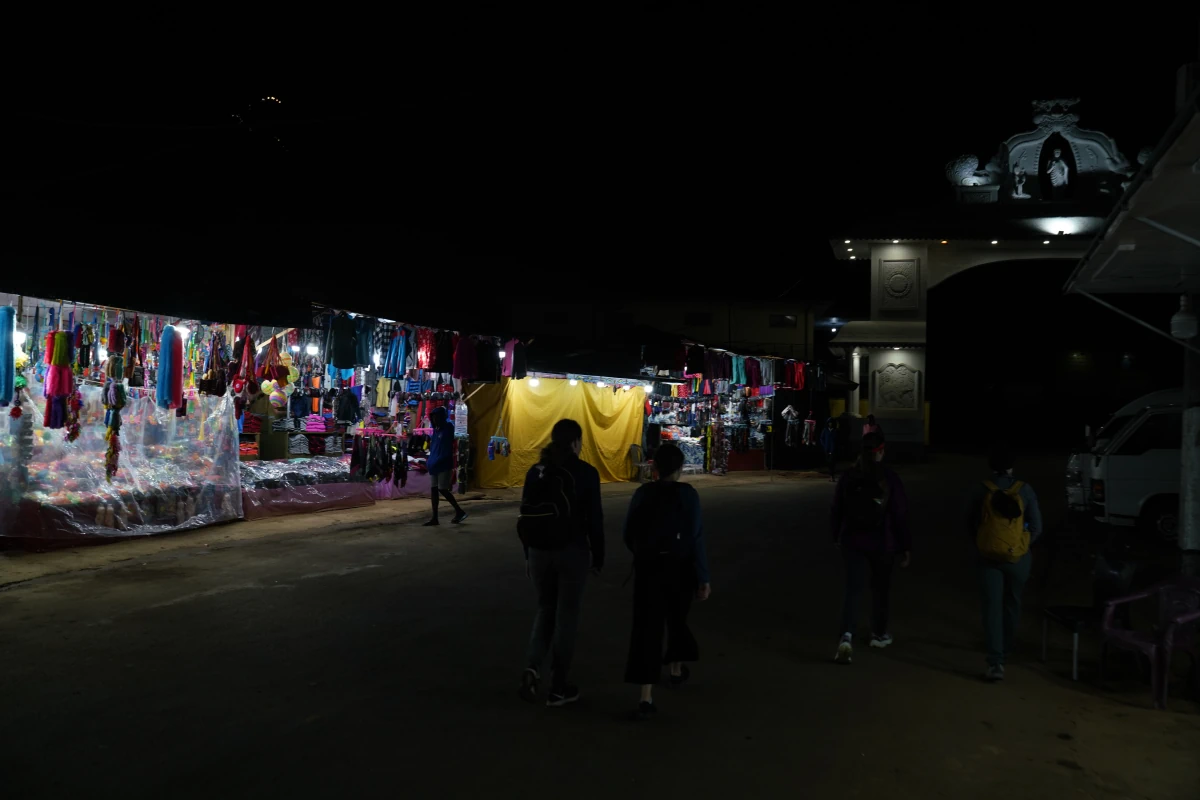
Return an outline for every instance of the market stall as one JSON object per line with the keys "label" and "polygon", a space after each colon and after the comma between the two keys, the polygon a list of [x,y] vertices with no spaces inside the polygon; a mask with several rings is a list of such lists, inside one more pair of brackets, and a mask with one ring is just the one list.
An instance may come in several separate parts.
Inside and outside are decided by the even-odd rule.
{"label": "market stall", "polygon": [[188,325],[134,313],[79,304],[20,298],[16,308],[8,305],[0,315],[0,350],[13,355],[11,362],[0,361],[0,409],[5,424],[0,429],[0,536],[15,540],[74,540],[155,534],[235,520],[241,516],[235,412],[233,398],[205,395],[196,389],[186,368],[191,336]]}
{"label": "market stall", "polygon": [[574,419],[583,427],[583,440],[580,458],[598,469],[602,483],[631,480],[630,450],[642,440],[646,393],[638,381],[596,378],[592,380],[564,377],[553,378],[530,375],[523,379],[506,378],[499,383],[471,387],[469,421],[472,439],[479,442],[489,441],[489,448],[476,447],[473,465],[476,485],[482,488],[522,487],[526,472],[539,460],[541,451],[548,443],[553,425],[561,419]]}

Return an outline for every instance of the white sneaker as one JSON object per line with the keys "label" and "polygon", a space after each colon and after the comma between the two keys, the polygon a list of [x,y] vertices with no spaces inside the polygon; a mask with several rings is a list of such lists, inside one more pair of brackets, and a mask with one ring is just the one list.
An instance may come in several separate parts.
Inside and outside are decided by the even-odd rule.
{"label": "white sneaker", "polygon": [[890,634],[884,634],[883,636],[873,635],[870,644],[871,647],[876,648],[885,648],[893,642],[893,639]]}
{"label": "white sneaker", "polygon": [[848,664],[852,662],[853,651],[852,640],[852,634],[846,632],[843,636],[838,646],[834,659],[835,663],[841,663]]}

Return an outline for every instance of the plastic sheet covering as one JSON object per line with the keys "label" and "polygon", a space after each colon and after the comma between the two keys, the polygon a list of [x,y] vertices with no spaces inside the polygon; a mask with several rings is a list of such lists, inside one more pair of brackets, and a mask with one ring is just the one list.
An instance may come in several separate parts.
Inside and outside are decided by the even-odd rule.
{"label": "plastic sheet covering", "polygon": [[232,398],[200,395],[188,401],[187,417],[178,417],[175,410],[158,410],[152,393],[132,389],[122,414],[118,470],[110,483],[105,477],[106,428],[101,386],[81,385],[80,437],[67,443],[63,431],[43,428],[45,400],[41,384],[31,383],[21,417],[0,416],[0,536],[58,540],[145,535],[192,529],[239,518],[242,512],[238,470],[238,443]]}
{"label": "plastic sheet covering", "polygon": [[348,459],[318,456],[309,458],[269,461],[241,462],[242,502],[246,520],[257,519],[328,510],[353,508],[375,504],[375,484],[350,474]]}

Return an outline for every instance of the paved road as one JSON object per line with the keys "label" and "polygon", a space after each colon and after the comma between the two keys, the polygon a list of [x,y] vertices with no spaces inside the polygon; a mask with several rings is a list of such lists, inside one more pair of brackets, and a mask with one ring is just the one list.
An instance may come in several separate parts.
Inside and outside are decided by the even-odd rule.
{"label": "paved road", "polygon": [[[959,462],[903,470],[916,502],[917,544],[913,567],[896,582],[894,648],[860,655],[851,667],[832,666],[842,574],[824,526],[830,484],[813,481],[702,489],[714,574],[714,598],[693,613],[704,656],[685,691],[660,694],[661,718],[643,725],[627,721],[637,690],[620,684],[631,597],[616,532],[627,498],[613,495],[605,503],[613,559],[605,576],[588,587],[576,678],[586,694],[574,708],[550,709],[520,704],[514,690],[533,603],[507,507],[477,508],[467,525],[430,531],[410,523],[360,532],[272,539],[22,584],[0,593],[0,780],[4,797],[355,797],[388,794],[409,797],[627,797],[982,798],[1049,797],[1193,798],[1200,781],[1200,720],[1196,705],[1181,700],[1168,715],[1148,710],[1148,691],[1129,682],[1116,695],[1067,680],[1061,639],[1048,666],[1022,658],[1002,686],[983,685],[973,578],[966,549],[948,526],[971,475]],[[1032,651],[1036,622],[1025,629]]]}

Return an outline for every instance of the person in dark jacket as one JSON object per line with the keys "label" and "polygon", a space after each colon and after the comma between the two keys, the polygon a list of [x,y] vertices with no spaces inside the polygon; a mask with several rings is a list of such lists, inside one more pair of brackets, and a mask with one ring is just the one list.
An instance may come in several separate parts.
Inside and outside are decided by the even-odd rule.
{"label": "person in dark jacket", "polygon": [[451,522],[456,524],[461,523],[468,515],[458,504],[451,491],[451,477],[453,469],[453,451],[455,444],[454,425],[448,421],[448,413],[444,407],[439,406],[430,411],[430,419],[433,429],[430,441],[430,449],[427,461],[427,467],[431,480],[432,518],[424,526],[439,526],[439,494],[449,501],[456,512]]}
{"label": "person in dark jacket", "polygon": [[[682,686],[690,675],[685,663],[699,660],[698,643],[686,623],[692,599],[703,601],[710,596],[711,588],[699,497],[692,485],[679,483],[685,458],[678,446],[667,442],[656,451],[654,461],[658,474],[657,482],[639,487],[631,500],[624,529],[624,542],[634,557],[634,598],[633,621],[625,680],[642,688],[636,717],[648,720],[656,711],[652,695],[653,685],[659,680],[663,663],[669,666],[671,686]],[[664,627],[667,638],[665,656],[663,648]]]}
{"label": "person in dark jacket", "polygon": [[838,432],[836,422],[832,417],[828,417],[826,427],[821,433],[820,438],[820,442],[822,449],[826,456],[830,473],[830,482],[836,481],[836,473],[838,442]]}
{"label": "person in dark jacket", "polygon": [[[574,502],[572,508],[575,536],[567,546],[553,550],[526,548],[526,569],[536,588],[538,607],[526,654],[526,668],[522,674],[519,696],[527,702],[536,703],[542,665],[548,652],[552,650],[551,682],[547,702],[547,706],[556,707],[575,702],[580,696],[579,688],[567,683],[567,675],[572,661],[583,594],[589,569],[595,577],[600,575],[604,564],[605,548],[599,474],[596,469],[579,458],[582,442],[582,428],[575,420],[566,419],[558,421],[552,430],[550,444],[543,450],[540,463],[550,463],[570,473],[574,484]],[[527,473],[526,486],[530,484],[536,465]]]}
{"label": "person in dark jacket", "polygon": [[846,586],[842,617],[842,635],[835,657],[836,662],[850,663],[853,653],[853,635],[858,619],[858,600],[869,578],[873,598],[871,647],[885,648],[893,642],[889,629],[889,598],[893,566],[898,558],[902,567],[909,566],[911,545],[908,524],[908,502],[902,482],[894,472],[881,464],[884,454],[884,443],[880,434],[872,433],[863,437],[861,454],[854,467],[843,475],[836,488],[831,517],[833,539],[842,551],[846,569]]}

